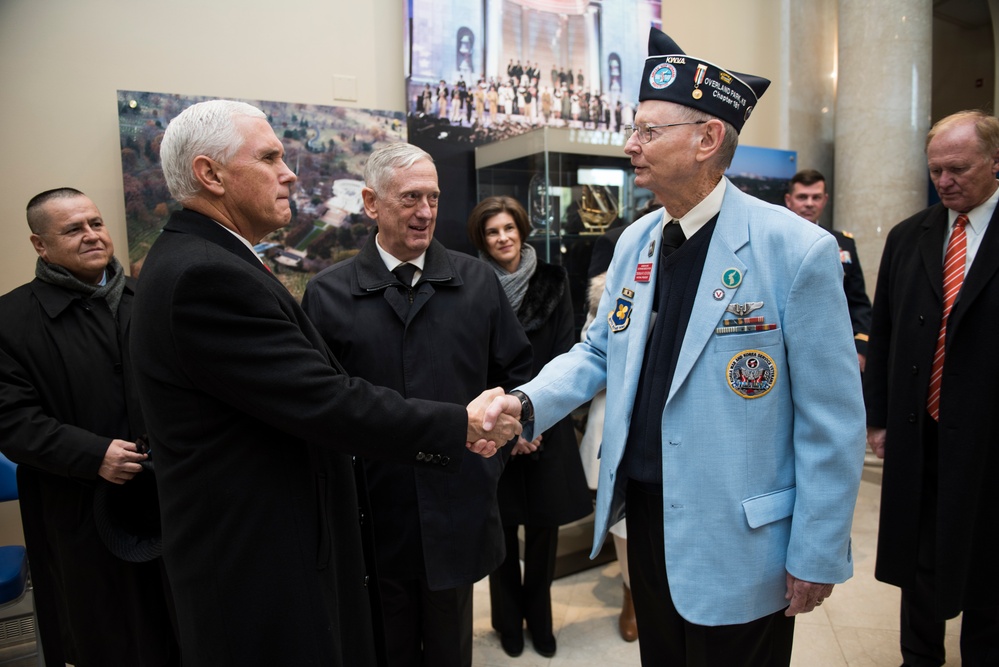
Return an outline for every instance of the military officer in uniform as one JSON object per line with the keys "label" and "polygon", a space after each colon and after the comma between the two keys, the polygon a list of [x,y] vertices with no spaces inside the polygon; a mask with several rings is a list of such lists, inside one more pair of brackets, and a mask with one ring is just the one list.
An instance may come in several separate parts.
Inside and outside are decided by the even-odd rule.
{"label": "military officer in uniform", "polygon": [[[858,360],[862,373],[866,365],[867,344],[871,323],[871,302],[867,294],[862,270],[853,237],[849,233],[830,230],[839,245],[841,261],[844,273],[844,290],[846,295],[853,329]],[[785,204],[791,210],[812,223],[817,223],[829,199],[824,176],[815,169],[805,169],[795,174],[789,182],[788,191],[785,195]]]}

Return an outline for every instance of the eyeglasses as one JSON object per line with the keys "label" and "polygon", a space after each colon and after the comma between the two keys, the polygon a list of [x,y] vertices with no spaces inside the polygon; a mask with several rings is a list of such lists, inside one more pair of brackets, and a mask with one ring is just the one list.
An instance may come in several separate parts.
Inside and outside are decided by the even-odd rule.
{"label": "eyeglasses", "polygon": [[627,125],[622,127],[629,135],[637,133],[638,138],[640,143],[647,144],[651,142],[653,137],[652,130],[656,129],[673,127],[687,125],[699,125],[708,122],[707,120],[698,120],[700,121],[685,122],[664,124],[652,125]]}

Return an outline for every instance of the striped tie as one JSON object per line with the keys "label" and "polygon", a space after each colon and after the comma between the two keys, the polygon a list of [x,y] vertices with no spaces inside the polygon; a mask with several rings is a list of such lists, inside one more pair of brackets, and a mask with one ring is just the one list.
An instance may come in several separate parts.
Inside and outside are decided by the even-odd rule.
{"label": "striped tie", "polygon": [[935,421],[939,420],[941,384],[945,353],[947,322],[954,303],[963,283],[966,258],[966,236],[965,227],[968,222],[968,217],[962,214],[957,217],[945,254],[943,272],[943,310],[941,324],[932,365],[927,404],[927,410]]}

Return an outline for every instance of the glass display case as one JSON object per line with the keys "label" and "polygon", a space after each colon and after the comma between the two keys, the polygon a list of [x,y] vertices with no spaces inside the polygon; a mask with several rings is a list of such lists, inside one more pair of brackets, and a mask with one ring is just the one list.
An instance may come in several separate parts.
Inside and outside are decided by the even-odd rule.
{"label": "glass display case", "polygon": [[584,303],[588,282],[587,274],[594,240],[610,228],[628,224],[638,217],[652,199],[652,193],[634,185],[634,172],[623,149],[627,137],[620,133],[544,127],[518,136],[477,147],[475,153],[478,201],[488,196],[505,195],[518,199],[528,212],[533,231],[528,241],[546,262],[564,265],[569,275],[577,333],[585,320],[586,310]]}
{"label": "glass display case", "polygon": [[[489,196],[504,195],[517,199],[529,213],[532,231],[528,241],[546,262],[563,265],[568,273],[576,327],[577,340],[586,318],[585,298],[588,286],[588,270],[594,241],[609,228],[632,223],[652,199],[652,193],[634,185],[633,170],[623,148],[627,137],[619,133],[552,128],[547,127],[475,148],[477,201]],[[608,539],[595,561],[588,558],[593,536],[593,520],[591,516],[560,528],[555,576],[563,576],[615,559],[612,541]],[[587,404],[572,415],[579,436],[584,428]]]}

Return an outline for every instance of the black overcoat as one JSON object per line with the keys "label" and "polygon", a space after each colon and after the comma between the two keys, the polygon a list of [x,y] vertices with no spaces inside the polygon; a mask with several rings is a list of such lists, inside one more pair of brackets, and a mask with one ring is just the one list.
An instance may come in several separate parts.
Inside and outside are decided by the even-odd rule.
{"label": "black overcoat", "polygon": [[343,373],[295,299],[239,238],[203,215],[186,210],[174,213],[145,260],[134,305],[131,344],[137,384],[157,460],[165,561],[176,600],[185,666],[272,665],[363,667],[376,662],[351,455],[387,458],[456,472],[462,464],[467,418],[465,407],[411,400]]}
{"label": "black overcoat", "polygon": [[134,282],[127,278],[116,321],[103,299],[89,299],[80,294],[36,279],[0,298],[0,450],[18,466],[18,489],[42,649],[47,663],[163,665],[178,657],[168,612],[160,559],[141,563],[124,562],[111,554],[100,539],[94,522],[93,501],[100,465],[113,438],[133,441],[145,431],[121,342],[130,318]]}
{"label": "black overcoat", "polygon": [[[348,373],[397,390],[404,395],[465,405],[485,389],[498,386],[510,389],[530,379],[531,347],[491,268],[476,258],[448,250],[435,239],[427,249],[422,276],[410,291],[402,288],[379,255],[373,233],[357,256],[321,272],[309,283],[302,306]],[[379,574],[397,579],[424,578],[433,591],[474,583],[494,570],[506,556],[496,495],[503,464],[500,455],[488,459],[466,460],[458,476],[386,461],[364,461],[372,512]]]}
{"label": "black overcoat", "polygon": [[[543,434],[541,448],[532,454],[512,456],[500,481],[500,508],[504,525],[559,526],[579,519],[593,512],[592,500],[586,482],[572,419],[568,415]],[[567,272],[561,267],[539,261],[517,314],[531,344],[534,359],[531,377],[536,376],[551,359],[569,350],[575,342],[574,321]]]}
{"label": "black overcoat", "polygon": [[[946,618],[969,606],[994,606],[999,593],[999,499],[995,483],[999,470],[999,356],[995,353],[996,325],[999,320],[999,208],[990,222],[948,321],[939,424],[936,566],[937,611]],[[920,436],[934,351],[942,314],[942,263],[948,219],[947,209],[938,204],[898,224],[888,235],[878,275],[865,379],[868,426],[887,428],[876,573],[877,579],[899,586],[912,586],[916,565],[924,454]]]}

